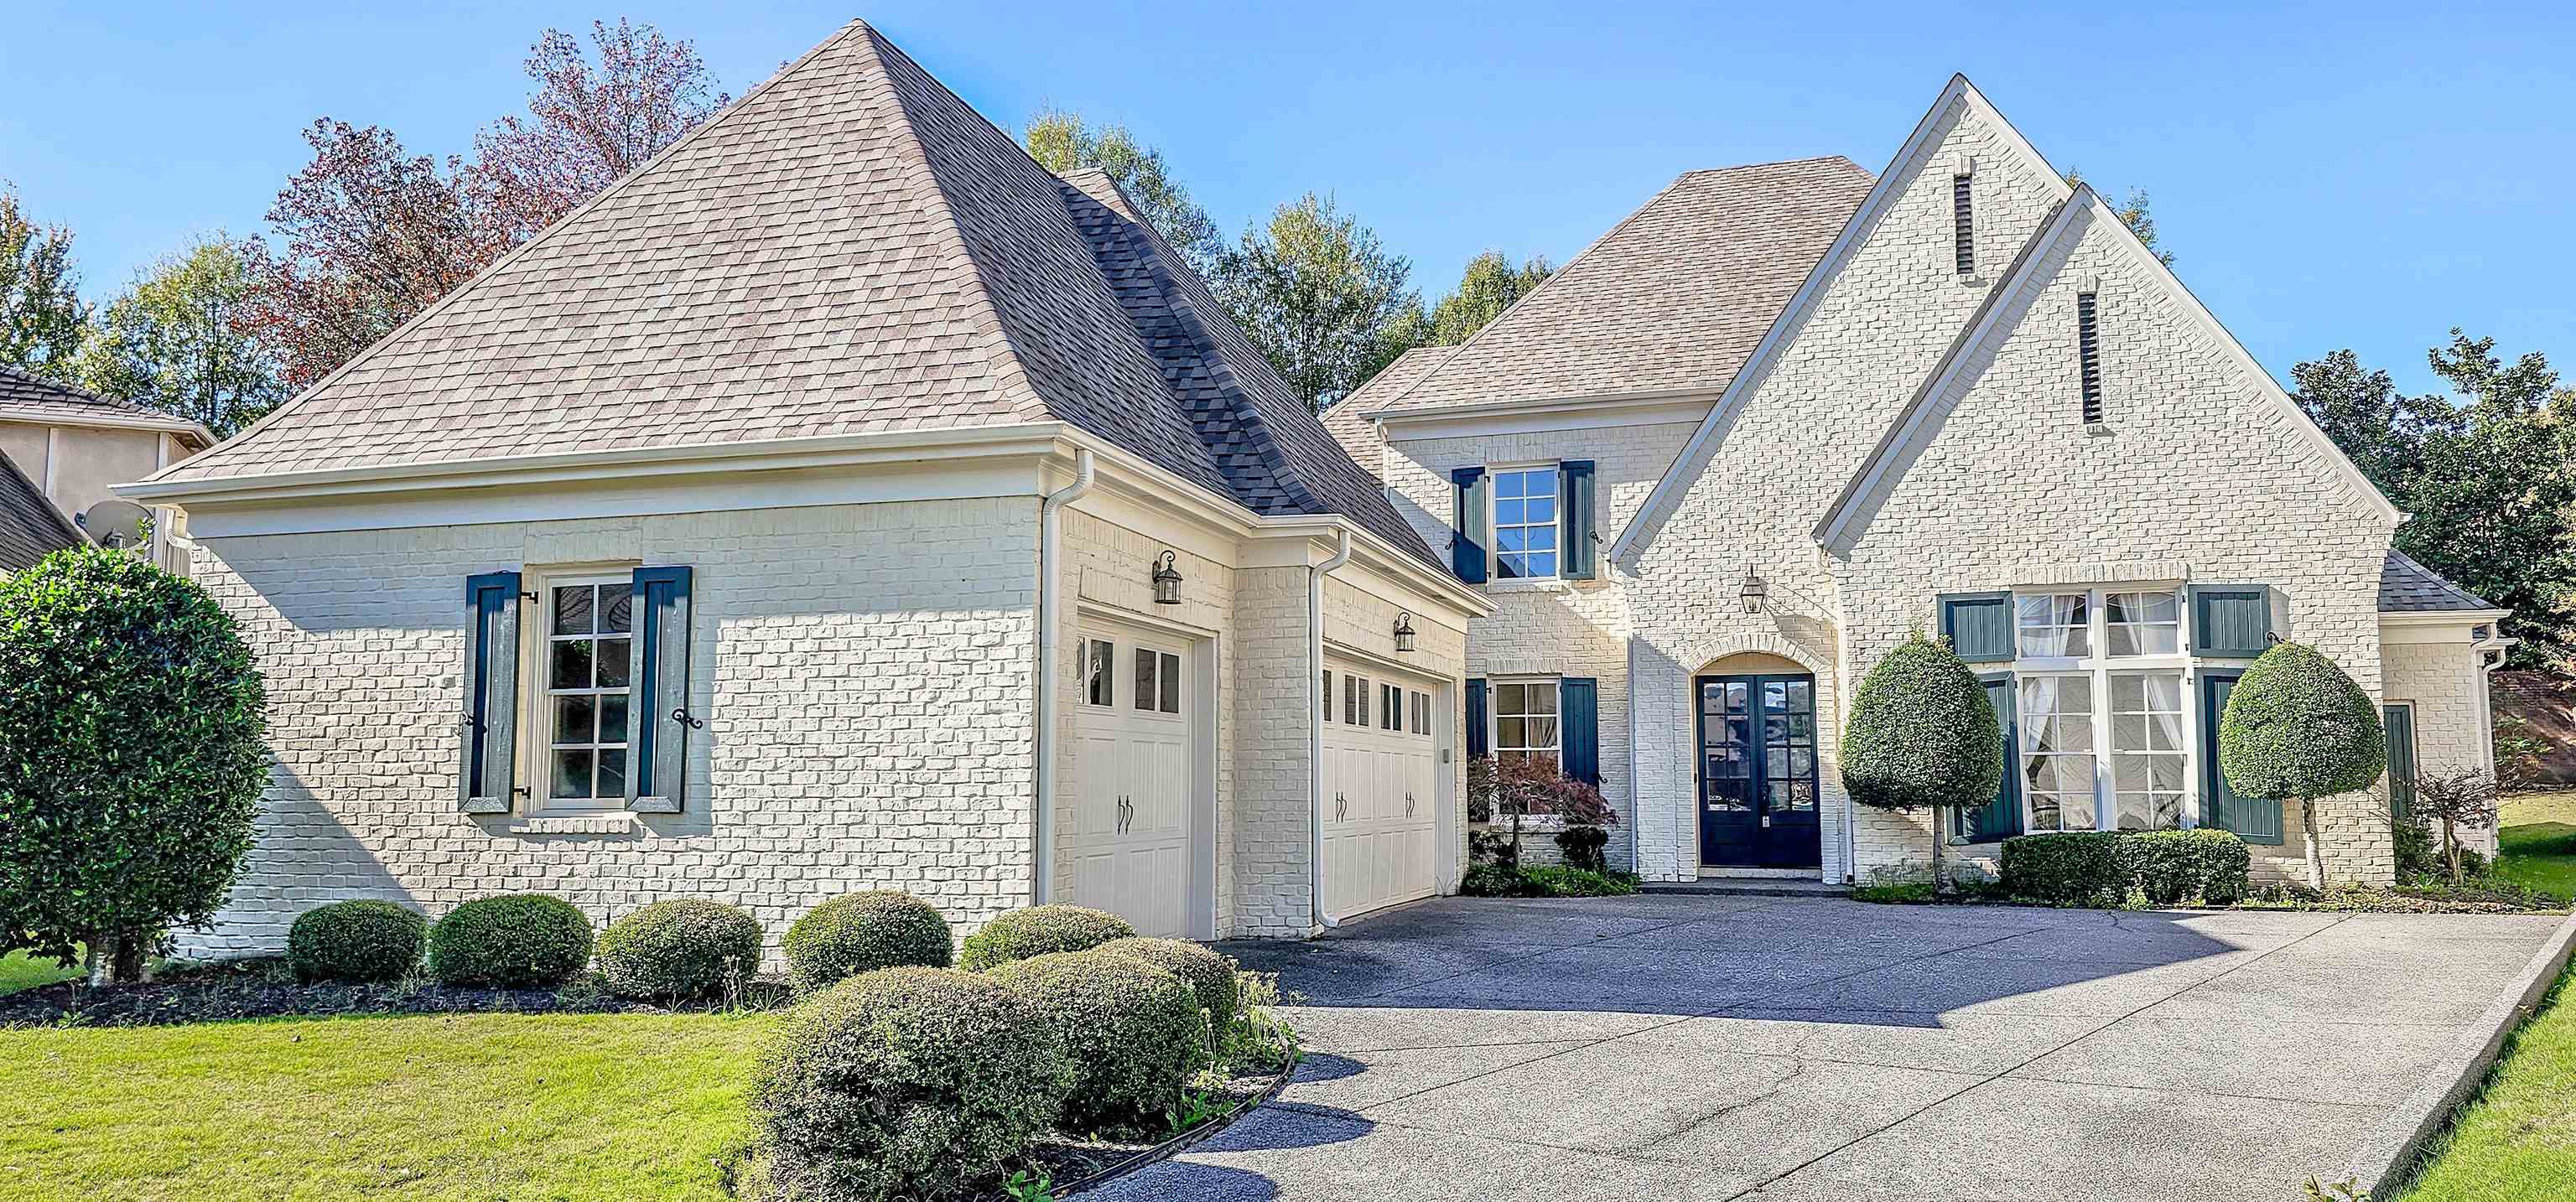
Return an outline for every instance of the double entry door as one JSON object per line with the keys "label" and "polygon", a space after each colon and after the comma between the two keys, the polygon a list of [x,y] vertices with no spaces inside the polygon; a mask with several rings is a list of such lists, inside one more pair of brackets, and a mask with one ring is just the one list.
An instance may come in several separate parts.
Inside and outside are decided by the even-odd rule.
{"label": "double entry door", "polygon": [[1820,866],[1820,844],[1815,685],[1810,675],[1701,676],[1696,682],[1701,861],[1707,867],[1806,868]]}

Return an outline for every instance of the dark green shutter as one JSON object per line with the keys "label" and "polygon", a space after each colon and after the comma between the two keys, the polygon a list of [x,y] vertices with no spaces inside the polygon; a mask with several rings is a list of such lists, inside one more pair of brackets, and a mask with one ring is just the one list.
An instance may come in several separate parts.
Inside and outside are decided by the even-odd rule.
{"label": "dark green shutter", "polygon": [[1950,640],[1954,652],[1965,662],[2008,662],[2016,656],[2011,595],[2006,592],[1949,594],[1939,598],[1940,633]]}
{"label": "dark green shutter", "polygon": [[1451,474],[1455,504],[1452,541],[1453,570],[1462,582],[1483,583],[1488,579],[1488,549],[1491,542],[1491,481],[1482,466],[1454,469]]}
{"label": "dark green shutter", "polygon": [[2236,833],[2247,842],[2275,845],[2283,844],[2282,804],[2278,800],[2240,797],[2228,786],[2220,761],[2219,730],[2229,695],[2241,674],[2234,672],[2204,672],[2201,677],[2201,709],[2203,782],[2200,824]]}
{"label": "dark green shutter", "polygon": [[1980,807],[1952,812],[1954,842],[1991,843],[2023,833],[2016,697],[2014,678],[2008,674],[1979,677],[2000,726],[2003,758],[2003,775],[1994,798]]}
{"label": "dark green shutter", "polygon": [[632,810],[643,813],[680,813],[684,805],[687,734],[701,718],[689,712],[692,569],[686,567],[637,568],[633,574],[635,638],[632,645],[630,720],[633,725],[633,740],[625,797]]}
{"label": "dark green shutter", "polygon": [[2195,654],[2237,657],[2258,657],[2270,647],[2272,632],[2269,590],[2263,586],[2192,585],[2186,590],[2193,630],[2192,649]]}
{"label": "dark green shutter", "polygon": [[1586,460],[1561,461],[1559,472],[1559,512],[1560,576],[1571,579],[1593,579],[1596,575],[1594,538],[1595,526],[1595,462]]}
{"label": "dark green shutter", "polygon": [[1597,679],[1566,677],[1559,682],[1560,736],[1560,767],[1566,776],[1598,786],[1601,782],[1598,744]]}
{"label": "dark green shutter", "polygon": [[1487,758],[1491,755],[1488,740],[1488,681],[1481,679],[1472,679],[1466,682],[1465,712],[1466,734],[1464,742],[1467,756],[1472,759]]}
{"label": "dark green shutter", "polygon": [[2383,721],[2387,750],[2386,777],[2393,818],[2404,819],[2412,812],[2417,766],[2413,707],[2404,703],[2383,706]]}
{"label": "dark green shutter", "polygon": [[514,792],[521,575],[515,571],[475,575],[468,579],[460,777],[460,810],[470,814],[510,813]]}

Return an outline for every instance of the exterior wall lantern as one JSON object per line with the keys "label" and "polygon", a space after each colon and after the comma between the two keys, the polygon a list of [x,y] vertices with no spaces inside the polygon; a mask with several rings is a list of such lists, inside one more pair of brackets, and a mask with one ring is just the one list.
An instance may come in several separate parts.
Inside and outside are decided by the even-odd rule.
{"label": "exterior wall lantern", "polygon": [[1176,605],[1180,604],[1179,588],[1184,579],[1175,569],[1176,553],[1166,549],[1158,559],[1152,577],[1155,604]]}
{"label": "exterior wall lantern", "polygon": [[1759,614],[1763,612],[1767,594],[1767,585],[1755,572],[1752,564],[1748,562],[1747,569],[1739,590],[1739,595],[1745,614]]}
{"label": "exterior wall lantern", "polygon": [[1395,650],[1402,654],[1416,650],[1416,633],[1411,623],[1409,612],[1399,612],[1393,630]]}

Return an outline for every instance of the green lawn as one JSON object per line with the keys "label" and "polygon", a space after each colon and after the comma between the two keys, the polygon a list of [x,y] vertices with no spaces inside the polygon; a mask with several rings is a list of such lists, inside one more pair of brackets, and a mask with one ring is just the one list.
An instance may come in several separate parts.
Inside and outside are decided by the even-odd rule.
{"label": "green lawn", "polygon": [[20,951],[0,957],[0,996],[70,978],[79,974],[79,966],[57,967],[50,959],[34,959]]}
{"label": "green lawn", "polygon": [[2504,802],[2499,841],[2498,872],[2523,884],[2561,898],[2576,896],[2576,791],[2510,797]]}
{"label": "green lawn", "polygon": [[0,1031],[0,1199],[509,1199],[722,1199],[719,1158],[750,1135],[743,1098],[770,1015],[477,1015],[232,1023],[163,1028]]}

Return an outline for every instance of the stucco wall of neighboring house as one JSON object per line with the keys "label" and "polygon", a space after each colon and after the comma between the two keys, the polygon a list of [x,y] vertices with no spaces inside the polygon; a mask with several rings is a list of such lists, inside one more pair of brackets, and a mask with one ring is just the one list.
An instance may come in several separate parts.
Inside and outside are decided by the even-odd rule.
{"label": "stucco wall of neighboring house", "polygon": [[[207,540],[197,558],[198,575],[245,628],[268,680],[274,769],[252,854],[212,932],[182,935],[182,954],[204,956],[276,951],[296,914],[330,899],[377,896],[439,912],[478,895],[537,890],[563,895],[603,922],[662,897],[703,896],[748,907],[775,943],[793,917],[835,894],[871,887],[903,888],[933,902],[961,931],[1030,897],[1031,697],[1037,501],[1021,497]],[[690,738],[689,797],[682,814],[575,821],[458,813],[458,735],[467,576],[480,572],[573,562],[683,564],[694,567],[692,704],[708,725]]]}
{"label": "stucco wall of neighboring house", "polygon": [[[2009,134],[1964,103],[1942,117],[1917,155],[1892,167],[1895,192],[1837,270],[1822,279],[1806,308],[1783,316],[1788,341],[1692,461],[1677,465],[1691,483],[1627,568],[1634,641],[1630,668],[1635,717],[1640,871],[1651,879],[1688,878],[1700,867],[1692,678],[1713,660],[1757,650],[1792,659],[1817,675],[1823,877],[1838,880],[1850,870],[1842,854],[1844,800],[1836,752],[1842,712],[1849,702],[1841,658],[1836,582],[1815,549],[1812,526],[1983,298],[1986,289],[2057,200],[2060,185],[2006,146]],[[1954,258],[1952,177],[1963,160],[1972,161],[1978,276],[1963,282]],[[1768,585],[1765,613],[1745,615],[1736,597],[1748,564]]]}
{"label": "stucco wall of neighboring house", "polygon": [[[2391,527],[2344,481],[2331,454],[2309,439],[2202,325],[2113,220],[2088,218],[2080,236],[2063,240],[2003,313],[2005,335],[1988,341],[1933,410],[1934,429],[1896,460],[1903,474],[1862,512],[1865,523],[1848,556],[1833,563],[1846,610],[1844,662],[1855,679],[1915,629],[1937,629],[1937,595],[2029,585],[2186,579],[2271,585],[2286,613],[2279,635],[2316,646],[2376,697],[2383,680],[2376,595]],[[2318,803],[2329,877],[2386,881],[2393,869],[2383,803],[2360,793]],[[1858,869],[1928,856],[1928,816],[1863,811],[1856,834]],[[2081,417],[2074,295],[2097,283],[2106,432],[2089,432]],[[2259,879],[2304,878],[2297,806],[2287,805],[2281,846],[2253,845]]]}
{"label": "stucco wall of neighboring house", "polygon": [[[2454,773],[2471,769],[2494,772],[2489,681],[2480,653],[2472,649],[2467,626],[2434,628],[2383,626],[2382,660],[2386,703],[2412,703],[2418,761],[2424,773]],[[2491,827],[2467,833],[2470,840],[2483,852],[2493,853],[2497,831]],[[2417,641],[2440,636],[2442,641]]]}
{"label": "stucco wall of neighboring house", "polygon": [[51,427],[27,423],[0,421],[0,454],[5,454],[29,480],[42,488]]}

